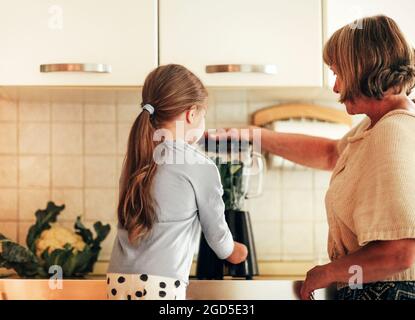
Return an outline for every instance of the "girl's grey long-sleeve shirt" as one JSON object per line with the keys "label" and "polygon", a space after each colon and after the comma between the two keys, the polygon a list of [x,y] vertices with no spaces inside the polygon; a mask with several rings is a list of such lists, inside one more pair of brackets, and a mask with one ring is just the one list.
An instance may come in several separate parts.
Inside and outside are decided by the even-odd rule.
{"label": "girl's grey long-sleeve shirt", "polygon": [[174,278],[188,282],[189,275],[194,254],[201,228],[209,245],[220,259],[224,259],[230,256],[234,247],[233,237],[225,220],[224,213],[225,208],[222,198],[223,191],[218,170],[215,163],[194,147],[182,141],[167,141],[158,146],[164,149],[163,155],[164,163],[158,164],[153,186],[152,192],[156,205],[157,220],[151,232],[150,236],[142,240],[137,244],[130,244],[127,231],[119,224],[108,270],[109,273],[143,273]]}

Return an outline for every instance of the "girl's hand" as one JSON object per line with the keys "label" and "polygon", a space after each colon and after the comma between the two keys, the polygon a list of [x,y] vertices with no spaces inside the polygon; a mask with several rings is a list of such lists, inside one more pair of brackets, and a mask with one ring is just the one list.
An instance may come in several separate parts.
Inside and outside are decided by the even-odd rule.
{"label": "girl's hand", "polygon": [[226,260],[231,263],[233,264],[237,264],[241,263],[245,261],[248,255],[248,251],[246,246],[245,245],[235,241],[234,244],[234,249],[232,253]]}
{"label": "girl's hand", "polygon": [[303,300],[312,300],[313,294],[315,290],[327,287],[335,281],[330,277],[332,276],[328,269],[329,264],[327,265],[317,266],[307,272],[306,278],[302,285],[300,293],[300,298]]}

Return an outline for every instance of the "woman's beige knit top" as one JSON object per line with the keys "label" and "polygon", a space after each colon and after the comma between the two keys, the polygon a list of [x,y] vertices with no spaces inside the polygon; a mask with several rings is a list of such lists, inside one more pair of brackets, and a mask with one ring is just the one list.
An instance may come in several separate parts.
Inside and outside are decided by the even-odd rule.
{"label": "woman's beige knit top", "polygon": [[[339,159],[333,172],[326,198],[326,205],[329,227],[328,251],[331,261],[354,252],[369,242],[377,240],[394,240],[410,238],[415,238],[415,114],[405,110],[393,110],[381,118],[372,129],[368,129],[371,123],[369,118],[365,119],[338,142]],[[415,266],[384,280],[393,281],[415,280]]]}

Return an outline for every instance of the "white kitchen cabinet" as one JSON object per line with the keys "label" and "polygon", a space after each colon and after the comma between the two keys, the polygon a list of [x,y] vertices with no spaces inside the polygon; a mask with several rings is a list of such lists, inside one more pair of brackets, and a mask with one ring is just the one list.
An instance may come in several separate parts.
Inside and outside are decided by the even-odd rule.
{"label": "white kitchen cabinet", "polygon": [[[322,64],[322,19],[321,0],[225,0],[160,0],[159,6],[160,44],[160,64],[174,63],[183,64],[197,74],[207,86],[255,86],[259,87],[276,86],[322,86],[323,71]],[[219,68],[235,70],[241,64],[246,72],[223,72],[207,73],[206,66],[213,72]]]}
{"label": "white kitchen cabinet", "polygon": [[[356,20],[363,17],[381,14],[389,16],[396,21],[410,42],[415,46],[415,31],[413,14],[411,13],[415,11],[415,1],[411,0],[346,0],[324,0],[325,12],[324,22],[325,24],[325,41],[337,30],[347,24],[351,23]],[[331,87],[334,83],[335,78],[331,72],[327,70],[328,74],[327,81]]]}
{"label": "white kitchen cabinet", "polygon": [[[157,66],[157,0],[35,0],[1,0],[0,9],[0,85],[103,85],[142,85],[148,72]],[[77,72],[40,72],[40,66],[44,64],[62,64],[62,68],[83,67],[69,64],[84,64],[90,70],[102,71],[106,68],[111,69],[111,73]]]}

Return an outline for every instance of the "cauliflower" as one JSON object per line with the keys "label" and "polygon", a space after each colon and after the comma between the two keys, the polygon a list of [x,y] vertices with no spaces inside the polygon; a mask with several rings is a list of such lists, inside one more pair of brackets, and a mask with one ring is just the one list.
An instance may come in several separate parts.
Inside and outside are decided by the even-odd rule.
{"label": "cauliflower", "polygon": [[36,241],[36,255],[40,257],[42,253],[46,250],[50,253],[57,249],[63,248],[65,244],[69,244],[73,247],[75,252],[78,251],[82,251],[86,245],[81,236],[59,225],[53,224],[50,229],[44,230]]}

